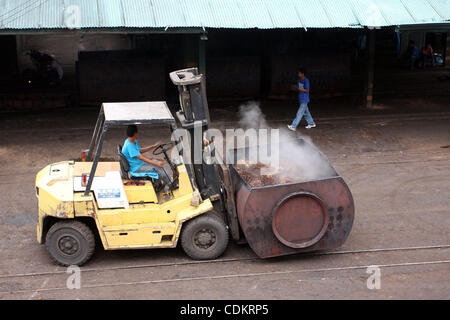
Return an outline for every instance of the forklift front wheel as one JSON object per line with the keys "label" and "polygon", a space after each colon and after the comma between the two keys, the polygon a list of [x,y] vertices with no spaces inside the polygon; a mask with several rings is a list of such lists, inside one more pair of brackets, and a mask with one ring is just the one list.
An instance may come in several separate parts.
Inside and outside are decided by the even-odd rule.
{"label": "forklift front wheel", "polygon": [[64,266],[76,265],[80,266],[89,260],[94,252],[95,248],[95,241],[94,234],[87,225],[79,221],[61,221],[54,224],[49,230],[46,236],[46,247],[53,260]]}
{"label": "forklift front wheel", "polygon": [[198,260],[211,260],[216,258],[223,254],[228,244],[229,237],[227,228],[224,222],[218,216],[211,214],[204,214],[186,223],[183,227],[181,238],[181,245],[186,254],[193,259]]}

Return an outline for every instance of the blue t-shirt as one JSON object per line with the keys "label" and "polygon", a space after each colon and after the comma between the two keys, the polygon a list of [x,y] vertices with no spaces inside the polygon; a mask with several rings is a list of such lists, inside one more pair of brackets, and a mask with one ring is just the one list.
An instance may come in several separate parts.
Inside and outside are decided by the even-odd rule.
{"label": "blue t-shirt", "polygon": [[298,95],[300,104],[306,103],[310,102],[309,95],[310,86],[310,82],[308,78],[305,77],[303,80],[299,78],[297,84],[298,84],[298,88],[301,88],[309,91],[307,93],[299,91],[299,93]]}
{"label": "blue t-shirt", "polygon": [[128,162],[130,166],[129,171],[132,174],[142,166],[145,162],[137,158],[137,156],[141,154],[139,149],[141,149],[137,140],[136,139],[134,144],[127,139],[126,139],[123,146],[122,150],[122,154],[124,155]]}
{"label": "blue t-shirt", "polygon": [[415,45],[412,49],[412,53],[411,57],[416,58],[420,57],[419,56],[419,51],[417,47]]}

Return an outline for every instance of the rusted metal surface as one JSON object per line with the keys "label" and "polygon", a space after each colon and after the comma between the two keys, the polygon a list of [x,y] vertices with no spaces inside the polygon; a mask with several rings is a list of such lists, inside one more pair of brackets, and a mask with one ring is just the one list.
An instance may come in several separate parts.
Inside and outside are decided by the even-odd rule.
{"label": "rusted metal surface", "polygon": [[73,202],[71,201],[61,201],[56,207],[56,209],[53,214],[60,218],[73,218],[74,214],[74,209]]}
{"label": "rusted metal surface", "polygon": [[277,239],[284,244],[292,248],[305,248],[315,244],[319,241],[326,231],[329,224],[329,217],[327,213],[326,207],[322,200],[313,194],[306,192],[299,192],[291,194],[284,198],[276,205],[272,211],[272,229]]}
{"label": "rusted metal surface", "polygon": [[235,190],[235,200],[240,226],[250,246],[259,257],[266,258],[304,252],[336,248],[342,245],[348,237],[353,225],[354,215],[354,204],[352,195],[343,178],[336,174],[328,178],[312,181],[254,187],[248,184],[246,180],[240,175],[234,166],[230,164],[230,170]]}

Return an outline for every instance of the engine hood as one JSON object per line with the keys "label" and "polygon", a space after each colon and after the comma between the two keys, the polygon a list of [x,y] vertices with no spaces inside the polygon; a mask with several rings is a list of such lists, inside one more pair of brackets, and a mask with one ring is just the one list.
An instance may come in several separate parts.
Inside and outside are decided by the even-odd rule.
{"label": "engine hood", "polygon": [[36,177],[36,192],[39,204],[39,210],[41,214],[54,216],[62,218],[73,217],[73,201],[74,197],[73,192],[73,161],[65,161],[51,164],[39,171]]}

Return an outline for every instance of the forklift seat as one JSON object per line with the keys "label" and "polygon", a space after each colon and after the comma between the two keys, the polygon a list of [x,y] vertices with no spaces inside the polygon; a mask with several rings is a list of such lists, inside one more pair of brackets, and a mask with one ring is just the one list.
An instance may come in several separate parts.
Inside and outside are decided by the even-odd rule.
{"label": "forklift seat", "polygon": [[122,153],[122,146],[120,145],[118,145],[118,153],[120,166],[121,176],[124,179],[132,179],[132,177],[130,177],[129,170],[129,164],[126,158]]}
{"label": "forklift seat", "polygon": [[[160,191],[162,189],[163,185],[159,177],[157,178],[153,177],[153,175],[145,176],[140,177],[132,175],[129,171],[129,166],[130,168],[128,161],[122,152],[122,146],[118,144],[118,154],[120,166],[121,175],[122,179],[137,180],[137,179],[142,180],[142,179],[146,180],[150,179],[153,185],[156,192]],[[154,174],[157,176],[157,173]]]}

